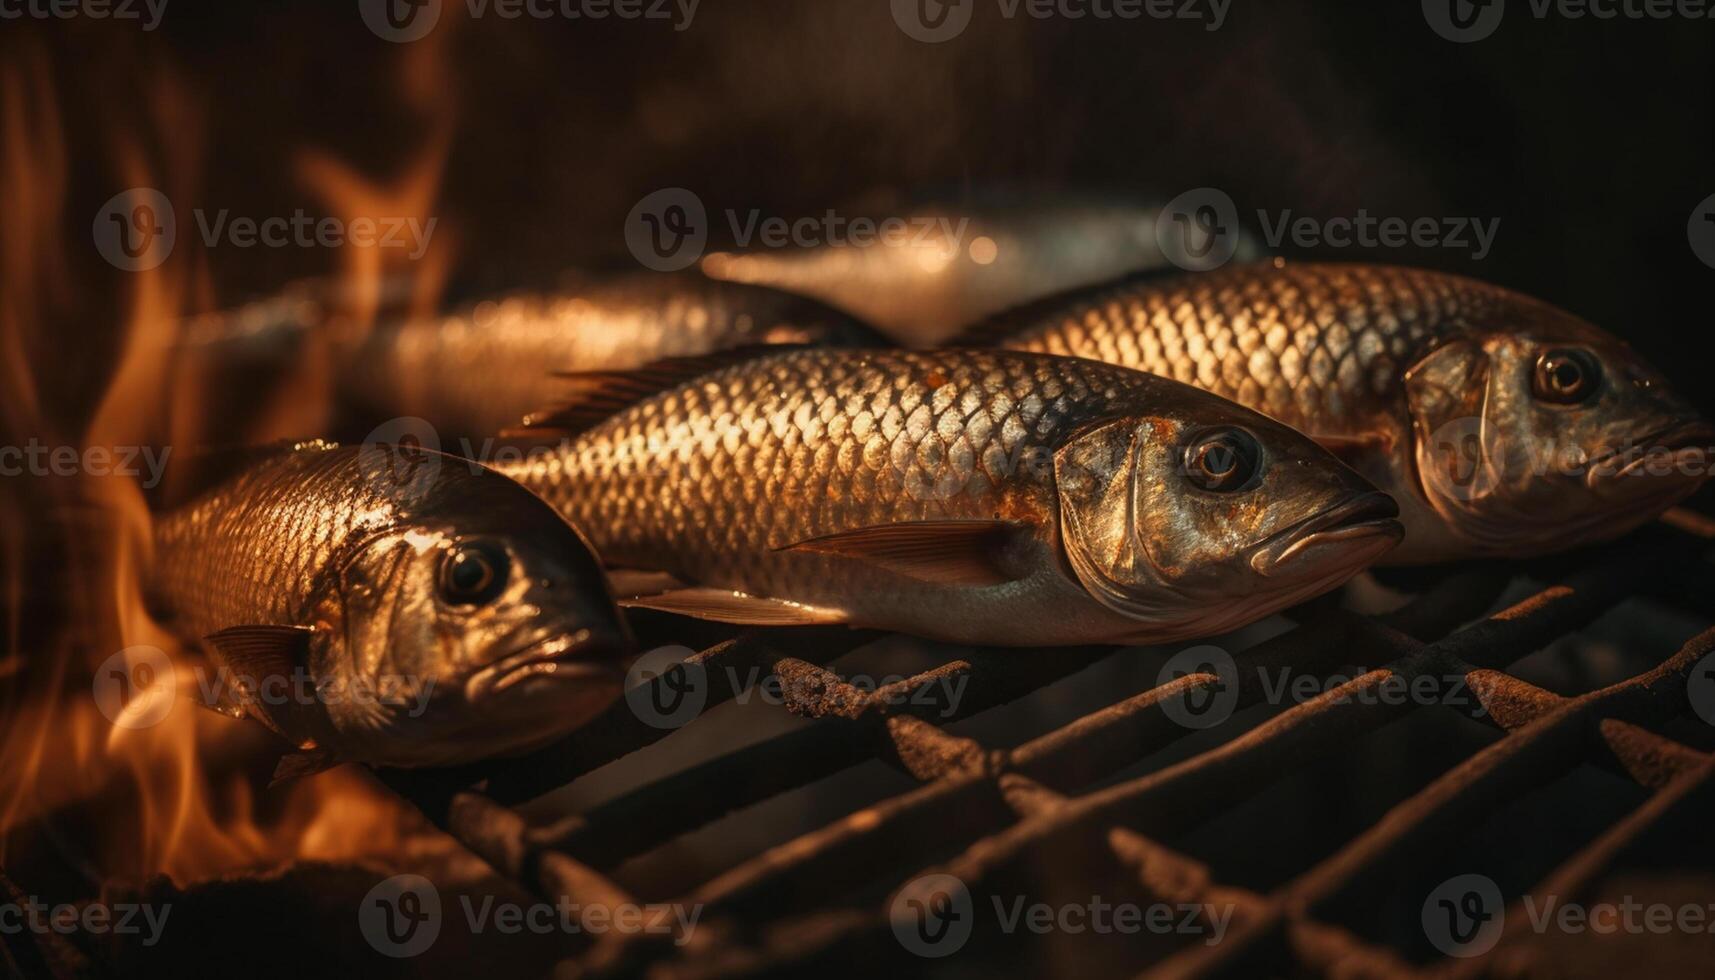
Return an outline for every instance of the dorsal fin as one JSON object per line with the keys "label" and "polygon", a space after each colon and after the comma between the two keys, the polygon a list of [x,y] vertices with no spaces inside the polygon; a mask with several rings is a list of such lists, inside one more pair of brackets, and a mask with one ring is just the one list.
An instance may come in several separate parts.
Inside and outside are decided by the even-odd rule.
{"label": "dorsal fin", "polygon": [[1017,333],[1071,307],[1097,298],[1116,290],[1133,288],[1197,274],[1171,265],[1134,270],[1116,278],[1075,287],[1021,303],[967,325],[941,346],[948,347],[987,347],[1000,346]]}
{"label": "dorsal fin", "polygon": [[520,429],[506,430],[503,435],[511,437],[537,435],[572,436],[588,430],[630,406],[705,374],[759,357],[804,349],[807,345],[791,344],[765,345],[742,346],[702,356],[663,359],[628,371],[554,372],[554,376],[566,381],[566,395],[559,403],[525,416]]}

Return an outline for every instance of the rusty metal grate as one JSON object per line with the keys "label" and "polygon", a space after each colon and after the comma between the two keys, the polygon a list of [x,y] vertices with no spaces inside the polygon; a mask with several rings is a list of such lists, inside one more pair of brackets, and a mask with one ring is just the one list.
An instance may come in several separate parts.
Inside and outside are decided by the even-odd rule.
{"label": "rusty metal grate", "polygon": [[[914,973],[938,967],[907,952],[893,935],[890,900],[901,884],[937,872],[955,876],[973,891],[1026,888],[1043,866],[1113,877],[1122,893],[1161,902],[1219,902],[1234,911],[1223,942],[1169,947],[1137,967],[1149,976],[1482,973],[1529,962],[1525,915],[1507,915],[1497,945],[1481,956],[1424,962],[1343,923],[1336,912],[1413,860],[1415,852],[1581,766],[1595,766],[1626,780],[1642,799],[1590,839],[1567,844],[1533,891],[1573,896],[1590,887],[1623,851],[1689,815],[1705,821],[1715,809],[1715,755],[1662,732],[1686,723],[1690,671],[1715,648],[1715,628],[1704,630],[1647,672],[1578,696],[1562,697],[1507,673],[1510,665],[1638,594],[1715,621],[1715,567],[1705,561],[1715,522],[1678,510],[1663,523],[1542,578],[1553,584],[1484,618],[1513,578],[1512,570],[1485,566],[1450,573],[1392,614],[1370,618],[1322,605],[1299,627],[1238,653],[1237,702],[1241,709],[1265,698],[1257,667],[1319,676],[1353,663],[1369,669],[1214,746],[1135,778],[1103,782],[1190,734],[1163,706],[1220,692],[1227,680],[1205,671],[1142,690],[1011,749],[993,749],[929,721],[966,717],[1023,696],[1117,653],[1110,649],[1072,649],[1046,656],[1006,650],[967,654],[880,691],[860,690],[823,665],[875,637],[851,631],[755,631],[709,647],[654,684],[683,683],[683,671],[704,670],[711,706],[737,694],[727,679],[760,667],[782,677],[786,709],[816,722],[661,779],[580,815],[532,826],[514,807],[665,736],[622,703],[575,739],[485,773],[383,774],[386,781],[497,870],[542,896],[596,906],[634,901],[606,872],[736,810],[877,757],[921,784],[744,860],[675,899],[705,909],[694,940],[681,946],[653,934],[603,935],[576,953],[576,966],[595,974],[749,975],[896,964]],[[1208,864],[1164,842],[1256,796],[1275,777],[1328,755],[1424,706],[1366,696],[1394,677],[1462,677],[1498,737],[1392,806],[1385,815],[1282,884],[1265,892],[1217,881]],[[948,676],[967,677],[964,697],[945,702]]]}

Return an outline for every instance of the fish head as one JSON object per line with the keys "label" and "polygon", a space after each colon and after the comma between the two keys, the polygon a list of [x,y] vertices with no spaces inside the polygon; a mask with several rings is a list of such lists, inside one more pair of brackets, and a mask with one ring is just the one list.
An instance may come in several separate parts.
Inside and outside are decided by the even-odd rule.
{"label": "fish head", "polygon": [[1178,411],[1111,419],[1084,428],[1056,451],[1055,466],[1064,553],[1083,587],[1114,611],[1188,635],[1217,634],[1334,587],[1397,544],[1403,533],[1394,501],[1307,438],[1263,416],[1188,387],[1170,400],[1186,406]]}
{"label": "fish head", "polygon": [[1614,537],[1640,525],[1695,491],[1707,476],[1707,448],[1715,444],[1715,431],[1653,368],[1626,345],[1572,316],[1548,309],[1526,328],[1449,341],[1427,355],[1407,372],[1405,388],[1412,419],[1413,452],[1419,490],[1464,547],[1483,553],[1524,555]]}
{"label": "fish head", "polygon": [[449,765],[526,751],[569,733],[608,707],[618,695],[635,643],[613,602],[599,564],[582,536],[538,499],[495,474],[483,474],[494,492],[467,494],[467,501],[439,500],[437,508],[370,538],[340,572],[335,601],[340,651],[325,659],[324,673],[343,673],[359,690],[366,684],[378,695],[328,705],[331,719],[350,755],[381,764],[405,766]]}

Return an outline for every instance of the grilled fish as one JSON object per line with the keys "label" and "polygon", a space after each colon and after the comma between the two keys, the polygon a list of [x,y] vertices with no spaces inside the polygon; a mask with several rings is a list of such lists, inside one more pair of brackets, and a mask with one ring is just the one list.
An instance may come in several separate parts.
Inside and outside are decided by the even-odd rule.
{"label": "grilled fish", "polygon": [[1164,641],[1228,630],[1336,586],[1398,541],[1393,503],[1308,439],[1249,410],[1172,381],[1089,361],[996,351],[810,351],[775,353],[699,375],[699,364],[665,366],[655,372],[590,378],[568,406],[530,420],[559,441],[504,469],[584,529],[609,565],[668,572],[687,587],[627,601],[632,605],[743,623],[848,623],[964,642],[1007,645]]}
{"label": "grilled fish", "polygon": [[396,766],[444,765],[520,751],[577,728],[617,696],[631,642],[594,557],[578,534],[534,496],[500,475],[440,453],[379,446],[340,448],[315,444],[262,454],[228,482],[156,520],[151,602],[186,638],[203,641],[220,669],[202,692],[219,711],[254,717],[300,749],[283,771],[306,771],[347,759]]}
{"label": "grilled fish", "polygon": [[[187,328],[189,350],[199,358],[212,359],[220,377],[228,363],[245,359],[292,360],[292,350],[320,331],[329,335],[334,379],[328,432],[356,441],[385,421],[406,418],[425,420],[443,448],[454,449],[456,439],[490,437],[554,395],[553,372],[631,369],[660,359],[772,344],[878,345],[886,342],[862,323],[816,301],[764,287],[714,281],[694,273],[643,273],[586,281],[556,293],[521,293],[479,302],[438,317],[388,316],[356,340],[340,324],[334,300],[304,286],[272,301],[193,321]],[[215,444],[237,440],[213,438]]]}
{"label": "grilled fish", "polygon": [[[829,244],[807,249],[757,249],[711,253],[701,262],[703,271],[717,279],[776,287],[816,298],[856,314],[907,346],[928,346],[944,342],[959,326],[1039,297],[1100,282],[1139,268],[1197,267],[1184,251],[1182,233],[1160,235],[1161,203],[1089,195],[990,193],[926,202],[884,219],[900,231],[863,248]],[[1247,230],[1232,227],[1236,258],[1247,262],[1264,254],[1258,239]]]}
{"label": "grilled fish", "polygon": [[965,342],[1097,359],[1190,383],[1271,416],[1315,438],[1400,501],[1407,539],[1385,562],[1416,563],[1490,555],[1530,555],[1619,536],[1692,493],[1705,477],[1704,452],[1715,433],[1636,352],[1589,323],[1535,299],[1468,278],[1407,268],[1276,261],[1178,277],[1147,274],[1052,298],[1001,315],[965,334]]}

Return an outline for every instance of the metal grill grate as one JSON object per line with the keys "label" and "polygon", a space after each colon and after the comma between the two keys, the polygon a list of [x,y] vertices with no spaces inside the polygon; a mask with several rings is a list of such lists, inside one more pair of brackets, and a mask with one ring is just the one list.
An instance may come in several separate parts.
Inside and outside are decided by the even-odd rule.
{"label": "metal grill grate", "polygon": [[[1680,510],[1658,525],[1546,577],[1553,585],[1471,624],[1500,600],[1512,574],[1495,566],[1454,572],[1393,613],[1375,618],[1319,607],[1304,625],[1238,653],[1236,679],[1198,672],[1137,693],[1009,750],[993,749],[929,721],[964,717],[1025,695],[1111,655],[1114,649],[972,653],[878,691],[862,691],[822,665],[875,637],[852,631],[756,631],[710,647],[653,683],[673,686],[701,668],[710,706],[735,697],[730,679],[758,668],[780,676],[787,710],[817,722],[672,775],[580,815],[532,827],[513,807],[669,734],[642,721],[624,703],[562,745],[485,773],[480,792],[472,774],[384,773],[385,779],[497,870],[545,897],[598,905],[633,901],[604,871],[727,814],[876,757],[904,771],[921,785],[744,860],[676,899],[705,909],[693,940],[680,946],[656,934],[604,934],[577,954],[578,967],[598,974],[749,975],[815,968],[838,971],[892,957],[911,970],[936,968],[895,941],[890,899],[901,884],[935,872],[953,875],[975,893],[1024,887],[1043,866],[1098,880],[1144,902],[1219,903],[1234,912],[1223,942],[1179,944],[1140,964],[1147,975],[1480,973],[1528,961],[1527,916],[1508,914],[1497,944],[1484,955],[1424,963],[1341,922],[1355,897],[1410,863],[1415,852],[1584,765],[1598,766],[1636,785],[1643,800],[1589,840],[1568,844],[1534,892],[1574,896],[1592,885],[1623,851],[1682,817],[1710,815],[1715,755],[1662,733],[1686,722],[1690,672],[1715,646],[1715,629],[1705,630],[1647,672],[1576,697],[1561,697],[1505,672],[1515,661],[1590,623],[1623,599],[1644,594],[1709,620],[1715,609],[1715,570],[1704,561],[1715,524]],[[1276,777],[1327,756],[1424,706],[1375,696],[1385,683],[1450,676],[1462,677],[1481,707],[1468,713],[1501,733],[1295,877],[1266,893],[1217,881],[1207,864],[1163,842],[1252,798]],[[1190,734],[1163,706],[1235,687],[1240,708],[1264,699],[1263,669],[1321,676],[1352,662],[1369,669],[1215,746],[1135,778],[1103,781]],[[969,678],[962,698],[945,699],[949,675]]]}

